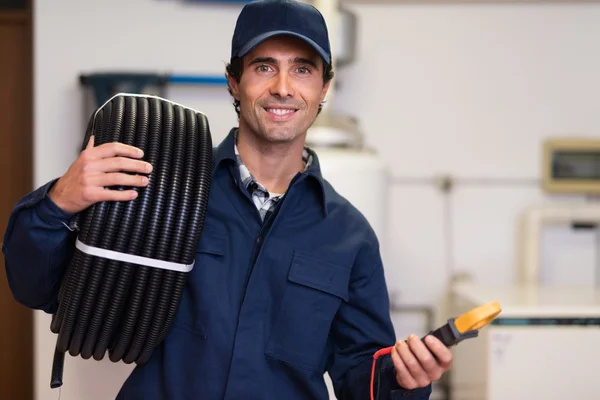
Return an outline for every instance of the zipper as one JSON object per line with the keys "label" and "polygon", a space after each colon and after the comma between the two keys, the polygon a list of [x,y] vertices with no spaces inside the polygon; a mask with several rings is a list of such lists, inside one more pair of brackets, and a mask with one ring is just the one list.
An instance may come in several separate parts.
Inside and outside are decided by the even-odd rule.
{"label": "zipper", "polygon": [[[242,302],[244,301],[247,288],[252,272],[260,254],[265,241],[273,226],[287,198],[288,198],[293,187],[299,180],[302,174],[297,174],[291,181],[287,190],[271,214],[266,221],[264,221],[258,236],[256,237],[253,251],[247,271],[244,284],[244,288],[242,298]],[[250,200],[254,208],[257,212],[260,219],[260,211],[257,210],[251,198]]]}
{"label": "zipper", "polygon": [[248,267],[245,279],[244,286],[244,290],[243,294],[242,299],[245,299],[246,290],[252,273],[255,265],[261,253],[264,243],[274,224],[275,220],[278,216],[282,207],[289,193],[289,188],[287,193],[285,194],[278,203],[273,211],[269,217],[264,223],[258,235],[255,240],[255,244],[251,259]]}

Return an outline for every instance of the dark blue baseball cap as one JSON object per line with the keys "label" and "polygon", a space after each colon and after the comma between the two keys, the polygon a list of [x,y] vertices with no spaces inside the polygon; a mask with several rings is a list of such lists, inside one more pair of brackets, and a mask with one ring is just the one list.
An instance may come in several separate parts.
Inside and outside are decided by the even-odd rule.
{"label": "dark blue baseball cap", "polygon": [[297,37],[310,44],[323,59],[326,64],[331,64],[331,52],[327,26],[323,16],[313,5],[293,0],[257,0],[245,5],[238,17],[232,40],[231,58],[243,57],[264,41],[274,36],[281,35],[289,35]]}

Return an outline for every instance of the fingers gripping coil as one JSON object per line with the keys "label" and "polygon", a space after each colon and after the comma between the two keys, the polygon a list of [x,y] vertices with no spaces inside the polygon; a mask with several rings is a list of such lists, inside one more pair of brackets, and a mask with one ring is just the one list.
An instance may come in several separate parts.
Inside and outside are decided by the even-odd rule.
{"label": "fingers gripping coil", "polygon": [[58,334],[53,367],[51,387],[62,386],[62,372],[65,354],[100,360],[108,353],[113,362],[144,364],[167,334],[177,312],[189,270],[194,267],[195,249],[203,229],[212,175],[212,139],[206,115],[192,109],[155,96],[128,94],[118,94],[97,109],[90,119],[82,147],[84,148],[93,134],[95,147],[110,142],[119,142],[138,147],[144,151],[144,159],[154,167],[145,188],[113,187],[107,189],[116,190],[132,189],[138,191],[137,199],[125,202],[103,202],[93,205],[76,216],[78,235],[74,252],[69,262],[59,291],[57,312],[52,316],[51,331]]}

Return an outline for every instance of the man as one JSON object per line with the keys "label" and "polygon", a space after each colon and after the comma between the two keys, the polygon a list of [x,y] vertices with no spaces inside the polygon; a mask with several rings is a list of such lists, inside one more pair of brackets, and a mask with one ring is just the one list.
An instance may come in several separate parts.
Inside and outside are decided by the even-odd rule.
{"label": "man", "polygon": [[[232,41],[231,63],[227,66],[229,86],[240,123],[215,150],[212,185],[204,231],[197,249],[196,266],[191,272],[173,328],[146,364],[136,367],[119,393],[118,399],[324,399],[328,395],[322,374],[329,371],[338,399],[369,400],[372,358],[376,351],[395,342],[378,240],[365,218],[330,186],[320,173],[317,154],[305,147],[306,132],[317,116],[333,76],[327,27],[320,13],[310,5],[288,0],[266,0],[247,4],[239,16]],[[73,216],[98,201],[133,201],[135,192],[104,190],[109,185],[145,186],[152,167],[143,161],[137,149],[116,143],[94,147],[92,142],[60,179],[54,180],[25,197],[13,210],[3,245],[9,282],[16,300],[32,308],[54,313],[61,275],[73,250],[73,233],[66,227]],[[424,343],[413,335],[407,342],[399,340],[383,364],[383,378],[376,390],[378,398],[428,399],[432,383],[448,370],[452,359],[450,351],[431,335]],[[143,175],[123,174],[121,170]]]}

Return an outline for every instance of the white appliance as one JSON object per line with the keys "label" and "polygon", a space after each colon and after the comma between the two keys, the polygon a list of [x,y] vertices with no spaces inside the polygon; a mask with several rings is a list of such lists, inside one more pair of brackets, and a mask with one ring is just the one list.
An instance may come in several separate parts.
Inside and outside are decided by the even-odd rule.
{"label": "white appliance", "polygon": [[307,136],[307,143],[317,154],[323,176],[333,187],[338,193],[347,199],[363,214],[374,230],[380,240],[383,248],[385,239],[388,191],[389,183],[389,173],[387,165],[376,152],[364,146],[362,132],[353,120],[334,114],[324,110],[315,123],[309,130]]}
{"label": "white appliance", "polygon": [[[503,310],[493,323],[482,329],[478,338],[464,341],[453,349],[455,361],[449,374],[452,400],[481,400],[578,399],[587,400],[600,399],[600,382],[596,373],[600,368],[600,358],[597,351],[600,340],[600,289],[594,279],[582,279],[576,284],[568,282],[563,278],[553,281],[547,278],[541,262],[543,231],[551,225],[582,226],[597,226],[600,222],[600,204],[595,202],[550,202],[529,207],[517,217],[516,242],[517,253],[515,282],[505,285],[486,285],[473,281],[454,282],[451,286],[449,300],[451,316],[457,316],[490,301],[498,301]],[[600,139],[555,138],[546,141],[543,147],[542,184],[548,194],[595,195],[600,194]],[[567,274],[581,273],[582,269],[571,266]]]}
{"label": "white appliance", "polygon": [[598,347],[600,340],[600,290],[593,287],[576,287],[544,286],[535,284],[488,286],[472,282],[465,282],[454,285],[451,294],[453,308],[452,313],[457,316],[490,301],[497,300],[504,309],[494,322],[481,330],[478,338],[464,340],[453,349],[455,361],[450,376],[452,400],[531,400],[535,399],[554,400],[574,399],[589,400],[600,399],[600,381],[597,376],[600,366]]}

